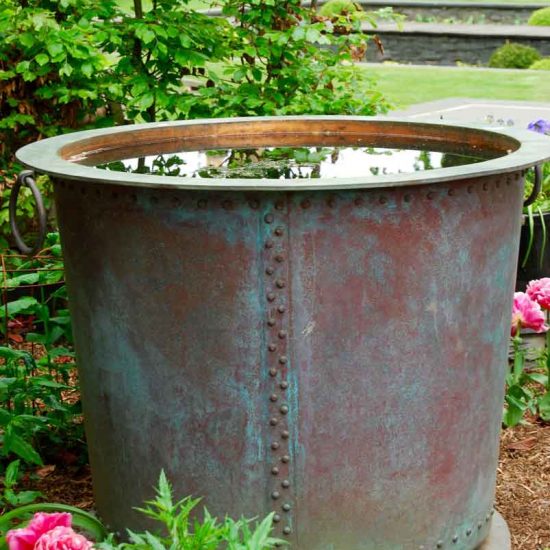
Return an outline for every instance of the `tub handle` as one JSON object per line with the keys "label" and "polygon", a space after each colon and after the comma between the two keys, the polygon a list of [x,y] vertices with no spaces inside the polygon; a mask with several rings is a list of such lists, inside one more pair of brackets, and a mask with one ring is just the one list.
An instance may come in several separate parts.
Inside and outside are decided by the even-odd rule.
{"label": "tub handle", "polygon": [[542,172],[541,165],[535,165],[533,168],[535,177],[534,181],[534,185],[531,193],[528,198],[524,201],[523,205],[524,207],[528,206],[534,202],[541,190],[542,184]]}
{"label": "tub handle", "polygon": [[[9,203],[9,217],[10,225],[16,246],[22,254],[30,256],[34,255],[42,249],[47,229],[47,224],[46,213],[43,201],[42,196],[36,184],[34,174],[31,170],[24,170],[19,174],[15,183],[12,188]],[[17,202],[19,193],[22,185],[29,188],[35,200],[39,226],[37,239],[32,247],[28,246],[24,241],[17,225]]]}

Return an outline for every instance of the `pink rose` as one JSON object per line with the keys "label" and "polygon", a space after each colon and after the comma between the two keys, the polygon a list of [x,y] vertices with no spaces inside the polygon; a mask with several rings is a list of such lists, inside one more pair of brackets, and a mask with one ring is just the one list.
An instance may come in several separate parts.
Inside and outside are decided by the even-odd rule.
{"label": "pink rose", "polygon": [[83,536],[77,533],[70,527],[59,526],[45,533],[39,538],[34,547],[34,550],[92,550],[92,543]]}
{"label": "pink rose", "polygon": [[35,513],[33,518],[27,526],[23,528],[11,530],[5,535],[9,550],[34,550],[36,542],[45,533],[54,529],[59,526],[64,527],[71,527],[72,517],[70,513]]}
{"label": "pink rose", "polygon": [[550,310],[550,278],[543,278],[538,280],[534,280],[529,283],[527,287],[526,292],[532,300],[535,300],[542,308],[546,310]]}
{"label": "pink rose", "polygon": [[511,333],[513,337],[523,328],[528,328],[533,330],[538,333],[547,331],[550,328],[544,324],[545,319],[540,305],[529,297],[526,293],[520,292],[515,292],[512,311],[512,318]]}

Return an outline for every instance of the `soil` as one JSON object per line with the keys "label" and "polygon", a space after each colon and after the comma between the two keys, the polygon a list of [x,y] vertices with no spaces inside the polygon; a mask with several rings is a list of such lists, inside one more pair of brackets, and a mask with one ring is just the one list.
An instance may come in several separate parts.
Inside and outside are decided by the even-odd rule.
{"label": "soil", "polygon": [[[544,425],[533,422],[527,425],[504,430],[501,439],[501,453],[498,473],[496,507],[507,521],[512,533],[512,550],[550,550],[550,425]],[[43,492],[45,500],[70,504],[90,511],[94,505],[91,484],[91,476],[88,466],[46,466],[36,471],[34,478],[29,478],[26,483],[28,487]]]}

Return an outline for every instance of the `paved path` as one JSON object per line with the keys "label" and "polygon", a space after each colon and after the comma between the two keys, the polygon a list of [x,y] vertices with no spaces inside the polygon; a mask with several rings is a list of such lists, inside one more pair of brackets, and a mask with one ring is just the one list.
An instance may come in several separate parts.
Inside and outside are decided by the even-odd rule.
{"label": "paved path", "polygon": [[484,99],[453,98],[414,105],[405,110],[391,112],[389,116],[406,116],[416,121],[431,120],[443,120],[453,122],[465,122],[481,124],[491,126],[503,126],[514,127],[524,130],[531,121],[542,119],[550,120],[550,103],[519,101],[508,101]]}

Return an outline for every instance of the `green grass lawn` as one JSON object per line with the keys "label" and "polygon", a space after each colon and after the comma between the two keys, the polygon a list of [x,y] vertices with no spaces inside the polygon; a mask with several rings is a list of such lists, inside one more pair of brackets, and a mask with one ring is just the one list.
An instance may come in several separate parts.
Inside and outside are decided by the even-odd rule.
{"label": "green grass lawn", "polygon": [[550,71],[531,71],[527,70],[505,71],[490,69],[462,68],[394,65],[367,65],[364,70],[376,78],[380,91],[399,108],[408,106],[412,104],[454,97],[550,102]]}

